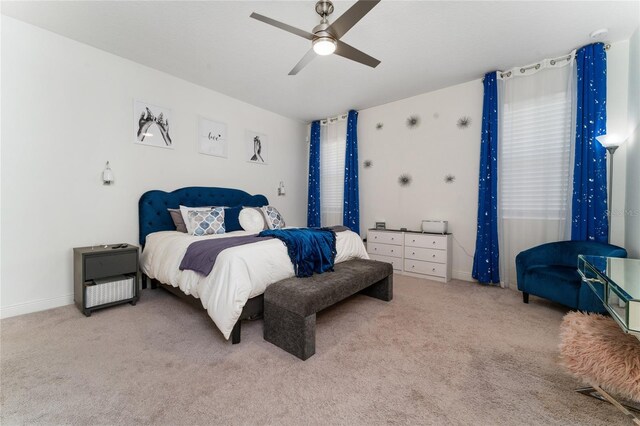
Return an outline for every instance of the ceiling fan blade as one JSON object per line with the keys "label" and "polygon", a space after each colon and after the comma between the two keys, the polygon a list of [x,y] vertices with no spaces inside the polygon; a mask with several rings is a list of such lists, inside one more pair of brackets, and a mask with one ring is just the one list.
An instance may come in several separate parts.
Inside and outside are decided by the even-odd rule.
{"label": "ceiling fan blade", "polygon": [[308,32],[289,25],[259,14],[254,12],[250,16],[250,17],[263,22],[281,29],[299,36],[309,40],[313,40],[314,35]]}
{"label": "ceiling fan blade", "polygon": [[369,66],[373,68],[380,64],[380,61],[349,45],[339,40],[338,39],[336,49],[334,53],[335,54],[343,57],[360,63]]}
{"label": "ceiling fan blade", "polygon": [[288,75],[295,75],[313,60],[317,55],[313,49],[310,49],[289,73]]}
{"label": "ceiling fan blade", "polygon": [[381,1],[379,0],[359,0],[328,27],[327,31],[334,35],[339,39],[344,35],[375,6]]}

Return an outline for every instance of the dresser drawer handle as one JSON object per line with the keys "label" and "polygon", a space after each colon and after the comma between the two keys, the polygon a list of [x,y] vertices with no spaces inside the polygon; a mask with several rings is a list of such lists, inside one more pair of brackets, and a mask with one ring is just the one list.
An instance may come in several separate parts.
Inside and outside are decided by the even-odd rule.
{"label": "dresser drawer handle", "polygon": [[432,268],[432,271],[434,272],[437,270],[434,268]]}
{"label": "dresser drawer handle", "polygon": [[394,240],[394,237],[391,237],[391,240]]}
{"label": "dresser drawer handle", "polygon": [[377,247],[376,248],[375,246],[374,251],[377,251]]}
{"label": "dresser drawer handle", "polygon": [[434,254],[431,256],[434,258],[437,256]]}
{"label": "dresser drawer handle", "polygon": [[412,252],[412,255],[415,255],[415,252]]}
{"label": "dresser drawer handle", "polygon": [[393,253],[394,251],[392,248],[391,252]]}
{"label": "dresser drawer handle", "polygon": [[415,268],[415,265],[412,265],[412,268]]}
{"label": "dresser drawer handle", "polygon": [[375,236],[374,235],[374,239],[377,239],[379,237]]}
{"label": "dresser drawer handle", "polygon": [[414,239],[411,241],[414,243],[417,241]]}

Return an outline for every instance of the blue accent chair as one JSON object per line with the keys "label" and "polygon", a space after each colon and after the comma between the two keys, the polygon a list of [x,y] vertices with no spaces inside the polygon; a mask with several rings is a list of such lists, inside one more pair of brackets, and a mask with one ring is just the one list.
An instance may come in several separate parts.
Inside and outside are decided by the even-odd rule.
{"label": "blue accent chair", "polygon": [[528,303],[530,294],[556,302],[576,310],[602,313],[606,312],[603,305],[586,283],[582,281],[577,269],[577,259],[579,254],[627,258],[627,253],[625,249],[609,244],[590,241],[563,241],[544,244],[519,253],[516,258],[516,263],[518,290],[523,291],[523,302]]}

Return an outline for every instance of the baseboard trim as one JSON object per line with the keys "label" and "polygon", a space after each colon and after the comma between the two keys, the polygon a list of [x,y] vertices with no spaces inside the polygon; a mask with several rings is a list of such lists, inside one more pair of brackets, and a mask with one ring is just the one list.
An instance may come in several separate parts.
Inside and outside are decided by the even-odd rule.
{"label": "baseboard trim", "polygon": [[477,280],[473,279],[473,278],[471,273],[464,271],[456,270],[452,270],[452,275],[453,279],[454,279],[465,281],[474,282]]}
{"label": "baseboard trim", "polygon": [[438,277],[424,274],[420,274],[414,273],[407,271],[399,271],[395,270],[394,273],[397,273],[403,275],[426,280],[440,282],[446,283],[447,282],[444,277]]}
{"label": "baseboard trim", "polygon": [[[74,294],[69,294],[63,296],[26,302],[3,307],[0,308],[0,319],[51,309],[72,304],[74,303]],[[470,273],[464,271],[454,270],[452,272],[452,278],[454,279],[473,282],[475,281]],[[433,279],[433,277],[423,276],[418,276],[427,279]]]}
{"label": "baseboard trim", "polygon": [[69,305],[74,303],[74,294],[70,294],[46,299],[41,299],[12,305],[3,307],[0,308],[0,318],[2,319],[25,314],[46,310],[63,306]]}

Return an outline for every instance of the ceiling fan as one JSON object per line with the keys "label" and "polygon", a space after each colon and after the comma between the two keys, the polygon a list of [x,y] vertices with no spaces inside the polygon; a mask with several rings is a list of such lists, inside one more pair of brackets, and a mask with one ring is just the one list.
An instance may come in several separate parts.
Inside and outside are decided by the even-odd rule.
{"label": "ceiling fan", "polygon": [[374,7],[378,4],[381,0],[359,0],[343,14],[330,25],[327,17],[335,10],[332,2],[328,0],[319,0],[315,6],[315,11],[321,16],[321,22],[310,32],[305,31],[254,12],[250,17],[312,41],[312,47],[288,74],[295,75],[307,65],[318,55],[329,55],[333,53],[346,58],[374,68],[378,65],[380,61],[343,42],[339,39],[344,35]]}

